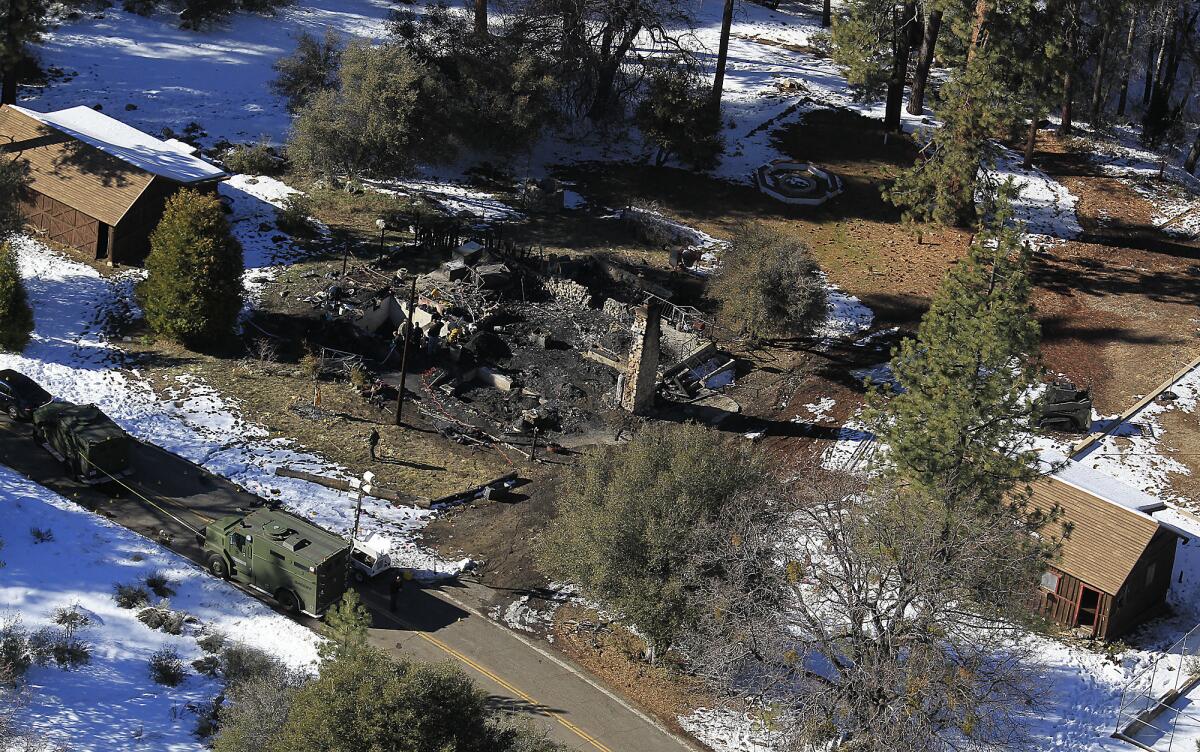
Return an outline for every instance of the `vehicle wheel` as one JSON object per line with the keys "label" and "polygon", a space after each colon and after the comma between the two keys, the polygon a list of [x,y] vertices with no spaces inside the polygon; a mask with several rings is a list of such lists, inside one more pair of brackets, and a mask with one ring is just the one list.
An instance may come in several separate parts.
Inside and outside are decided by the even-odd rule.
{"label": "vehicle wheel", "polygon": [[222,579],[228,579],[230,573],[227,565],[223,557],[217,554],[212,554],[208,560],[208,567],[210,572],[215,576]]}
{"label": "vehicle wheel", "polygon": [[20,412],[15,405],[10,405],[7,409],[7,413],[10,418],[15,421],[20,420]]}
{"label": "vehicle wheel", "polygon": [[366,576],[362,571],[358,570],[354,570],[353,575],[354,581],[358,583],[362,583],[366,581]]}
{"label": "vehicle wheel", "polygon": [[282,609],[289,614],[295,614],[299,612],[299,603],[294,593],[288,590],[281,590],[276,593],[276,599]]}

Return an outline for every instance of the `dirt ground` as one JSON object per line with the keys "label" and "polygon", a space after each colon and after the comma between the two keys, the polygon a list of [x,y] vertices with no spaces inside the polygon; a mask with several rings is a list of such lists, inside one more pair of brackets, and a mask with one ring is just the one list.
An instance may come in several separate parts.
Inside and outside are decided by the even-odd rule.
{"label": "dirt ground", "polygon": [[1171,237],[1153,227],[1153,207],[1128,184],[1100,173],[1085,156],[1071,150],[1072,144],[1046,137],[1034,161],[1079,197],[1077,212],[1084,234],[1079,240],[1052,246],[1039,257],[1035,269],[1036,299],[1043,330],[1043,353],[1048,367],[1092,387],[1100,412],[1121,412],[1200,352],[1200,312],[1196,309],[1200,302],[1200,242]]}

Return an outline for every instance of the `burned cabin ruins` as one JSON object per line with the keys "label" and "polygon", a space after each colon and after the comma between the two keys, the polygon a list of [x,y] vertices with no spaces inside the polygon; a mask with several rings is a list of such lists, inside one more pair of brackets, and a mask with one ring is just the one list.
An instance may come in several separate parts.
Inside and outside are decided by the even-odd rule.
{"label": "burned cabin ruins", "polygon": [[[432,272],[413,276],[403,268],[385,269],[386,264],[358,265],[311,298],[311,304],[343,329],[351,324],[354,334],[340,336],[338,347],[360,353],[387,389],[404,384],[416,407],[443,434],[459,442],[530,446],[535,435],[543,442],[583,443],[624,420],[621,415],[652,413],[657,403],[701,401],[732,383],[735,362],[713,339],[712,325],[698,310],[669,302],[670,292],[618,263],[594,257],[549,256],[483,238],[461,241],[445,251],[445,261]],[[409,352],[405,379],[400,370],[406,341]]]}

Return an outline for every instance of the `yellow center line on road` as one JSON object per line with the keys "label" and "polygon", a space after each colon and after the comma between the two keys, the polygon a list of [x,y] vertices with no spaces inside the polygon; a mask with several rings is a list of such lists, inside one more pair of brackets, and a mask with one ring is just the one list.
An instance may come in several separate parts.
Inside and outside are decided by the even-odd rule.
{"label": "yellow center line on road", "polygon": [[442,641],[416,628],[389,612],[379,611],[411,633],[433,645],[447,654],[486,677],[514,695],[535,707],[544,709],[544,712],[569,731],[585,741],[600,752],[613,752],[612,750],[575,724],[565,718],[557,711],[551,710],[528,694],[508,682],[489,669]]}

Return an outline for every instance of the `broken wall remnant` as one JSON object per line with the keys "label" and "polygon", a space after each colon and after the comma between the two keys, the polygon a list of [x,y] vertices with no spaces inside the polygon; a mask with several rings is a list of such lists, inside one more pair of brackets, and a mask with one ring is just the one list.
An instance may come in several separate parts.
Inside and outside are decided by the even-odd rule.
{"label": "broken wall remnant", "polygon": [[621,407],[635,414],[644,414],[653,408],[660,351],[661,309],[657,304],[649,303],[635,309],[632,328],[633,340],[628,359],[628,364],[622,380]]}

